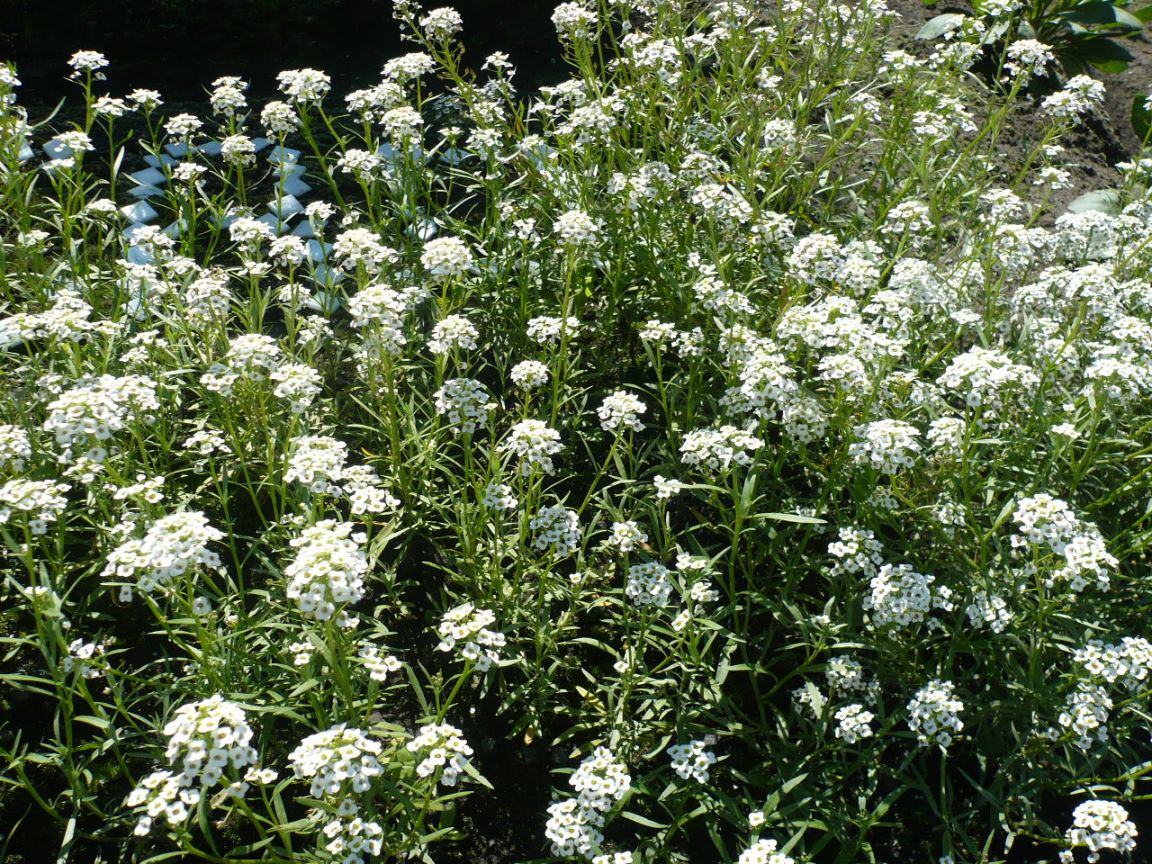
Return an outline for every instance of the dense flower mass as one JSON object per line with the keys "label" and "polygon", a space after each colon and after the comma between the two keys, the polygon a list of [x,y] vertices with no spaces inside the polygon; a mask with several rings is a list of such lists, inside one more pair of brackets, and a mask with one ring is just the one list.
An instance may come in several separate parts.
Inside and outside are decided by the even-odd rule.
{"label": "dense flower mass", "polygon": [[364,595],[364,575],[368,569],[368,562],[362,550],[365,535],[355,532],[353,523],[339,523],[328,518],[306,528],[300,536],[292,539],[289,544],[297,551],[296,558],[283,571],[288,580],[287,597],[294,601],[301,613],[307,617],[322,621],[332,619],[339,607],[357,603]]}
{"label": "dense flower mass", "polygon": [[96,50],[56,58],[73,94],[57,112],[37,111],[40,76],[0,61],[0,611],[3,626],[5,854],[38,862],[48,848],[88,860],[442,861],[493,858],[624,864],[709,860],[755,864],[819,861],[1140,860],[1137,809],[1152,796],[1147,747],[1152,671],[1152,506],[1152,100],[1128,92],[1149,58],[1127,5],[983,0],[925,14],[915,0],[566,0],[555,5],[545,87],[496,49],[473,65],[468,10],[391,0],[392,18],[406,47],[364,82],[310,68],[282,70],[263,100],[245,77],[211,77],[199,103],[121,87],[123,72]]}

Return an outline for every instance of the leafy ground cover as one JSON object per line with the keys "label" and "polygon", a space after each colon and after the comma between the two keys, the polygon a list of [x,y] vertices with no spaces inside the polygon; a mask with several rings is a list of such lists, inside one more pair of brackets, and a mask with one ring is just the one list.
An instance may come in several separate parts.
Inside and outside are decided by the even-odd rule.
{"label": "leafy ground cover", "polygon": [[[1149,547],[1152,542],[1152,159],[1142,150],[1117,168],[1117,187],[1079,195],[1065,145],[1098,119],[1105,89],[1090,76],[1060,77],[1052,50],[1022,36],[993,49],[971,23],[912,41],[885,4],[632,2],[559,5],[553,18],[570,78],[522,99],[503,54],[464,70],[458,14],[397,1],[394,15],[416,50],[387,62],[379,81],[344,96],[315,68],[282,72],[279,100],[251,106],[240,78],[215,81],[204,116],[166,111],[159,92],[115,93],[115,70],[94,50],[70,59],[84,114],[70,129],[32,124],[18,103],[18,70],[0,72],[0,266],[4,279],[0,342],[0,535],[3,539],[3,819],[7,857],[25,861],[302,861],[885,862],[1084,861],[1133,859],[1149,792]],[[1010,23],[1020,10],[1007,2],[988,15]]]}

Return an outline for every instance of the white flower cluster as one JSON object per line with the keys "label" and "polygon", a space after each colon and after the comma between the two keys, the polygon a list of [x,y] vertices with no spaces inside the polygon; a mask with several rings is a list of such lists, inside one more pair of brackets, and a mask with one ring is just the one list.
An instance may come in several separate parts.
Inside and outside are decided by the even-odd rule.
{"label": "white flower cluster", "polygon": [[847,575],[861,574],[869,578],[874,577],[883,563],[882,546],[875,538],[874,532],[849,526],[840,529],[838,533],[839,539],[829,544],[828,549],[829,554],[837,558],[830,569],[831,575],[849,574]]}
{"label": "white flower cluster", "polygon": [[553,230],[562,245],[571,248],[578,248],[592,246],[598,241],[601,230],[600,224],[583,211],[574,209],[566,212],[557,217],[553,226]]}
{"label": "white flower cluster", "polygon": [[400,355],[408,341],[404,329],[404,318],[424,296],[421,289],[397,291],[384,284],[371,284],[361,289],[349,302],[349,310],[352,316],[352,327],[365,329],[365,341],[361,349],[364,354],[383,353],[392,356]]}
{"label": "white flower cluster", "polygon": [[965,612],[971,624],[975,628],[986,626],[994,633],[1002,633],[1012,621],[1013,617],[1004,599],[997,595],[981,591],[977,591],[973,594],[971,603],[965,608]]}
{"label": "white flower cluster", "polygon": [[487,671],[493,662],[499,662],[499,655],[496,649],[504,647],[506,643],[505,635],[488,627],[495,623],[496,617],[492,611],[475,607],[472,603],[465,603],[450,610],[444,614],[437,629],[440,640],[436,650],[450,652],[459,647],[461,656],[466,660],[474,663],[477,671],[482,672]]}
{"label": "white flower cluster", "polygon": [[554,469],[551,457],[564,449],[558,432],[539,420],[529,419],[520,422],[513,426],[505,440],[499,445],[498,450],[503,453],[510,453],[520,458],[520,475],[528,477],[536,468],[550,475]]}
{"label": "white flower cluster", "polygon": [[644,429],[644,424],[640,421],[639,416],[647,411],[647,407],[638,397],[625,391],[617,391],[607,396],[597,411],[601,427],[606,431],[619,433],[627,429],[638,432]]}
{"label": "white flower cluster", "polygon": [[201,377],[201,383],[209,390],[224,396],[230,396],[236,383],[241,381],[260,382],[267,381],[279,367],[283,353],[275,339],[266,335],[248,333],[231,338],[224,362],[213,364]]}
{"label": "white flower cluster", "polygon": [[1096,742],[1107,743],[1109,735],[1108,721],[1114,704],[1106,688],[1096,684],[1081,682],[1069,696],[1067,704],[1056,720],[1060,726],[1076,734],[1075,745],[1085,753],[1090,750]]}
{"label": "white flower cluster", "polygon": [[[165,756],[171,766],[179,763],[180,771],[157,771],[144,778],[125,800],[128,806],[142,810],[133,833],[139,836],[147,835],[156,819],[162,817],[170,826],[177,827],[185,822],[200,802],[202,792],[218,785],[229,767],[236,771],[256,765],[259,753],[250,745],[254,734],[241,708],[217,695],[205,700],[182,706],[162,731],[169,738]],[[267,779],[264,771],[249,770],[245,780],[232,783],[227,790],[229,797],[242,797],[248,789],[248,779]]]}
{"label": "white flower cluster", "polygon": [[1013,362],[1006,354],[976,346],[964,353],[953,357],[945,371],[939,376],[936,383],[963,396],[966,405],[971,408],[985,407],[997,413],[1005,407],[1006,392],[1027,393],[1039,383],[1039,377],[1029,366]]}
{"label": "white flower cluster", "polygon": [[841,708],[834,714],[837,725],[834,733],[835,737],[843,740],[849,744],[853,744],[861,739],[873,736],[873,731],[869,725],[874,718],[873,713],[865,709],[863,705],[856,703]]}
{"label": "white flower cluster", "polygon": [[611,535],[606,544],[614,547],[624,553],[630,552],[648,541],[648,536],[635,521],[630,520],[622,522],[613,522]]}
{"label": "white flower cluster", "polygon": [[[156,392],[156,382],[144,376],[134,375],[119,377],[104,375],[90,382],[82,383],[54,399],[48,406],[48,417],[43,426],[44,430],[54,435],[58,444],[66,449],[78,443],[94,441],[105,442],[133,421],[151,422],[159,408]],[[98,457],[90,450],[88,456],[102,462],[102,456]]]}
{"label": "white flower cluster", "polygon": [[280,91],[297,105],[318,103],[327,95],[331,88],[331,78],[325,73],[315,69],[305,68],[296,70],[288,70],[278,73],[277,80]]}
{"label": "white flower cluster", "polygon": [[1130,691],[1137,692],[1149,686],[1150,671],[1152,667],[1152,644],[1145,638],[1124,637],[1119,644],[1106,644],[1100,640],[1090,640],[1084,648],[1077,649],[1073,655],[1073,660],[1087,676],[1104,680],[1110,684],[1119,683]]}
{"label": "white flower cluster", "polygon": [[27,460],[31,459],[32,453],[31,446],[27,433],[21,428],[5,424],[0,424],[0,470],[7,470],[16,473],[23,471]]}
{"label": "white flower cluster", "polygon": [[527,322],[526,335],[531,339],[539,344],[544,345],[557,344],[563,336],[568,339],[574,338],[581,331],[581,324],[578,318],[570,316],[563,318],[547,316],[540,316],[531,319]]}
{"label": "white flower cluster", "polygon": [[301,482],[311,493],[338,495],[341,490],[334,483],[342,478],[348,451],[346,443],[330,437],[308,435],[293,440],[285,482]]}
{"label": "white flower cluster", "polygon": [[703,740],[694,740],[684,744],[671,745],[666,751],[671,760],[673,770],[682,779],[692,779],[699,783],[707,783],[710,766],[716,763],[717,757],[713,752],[707,749],[708,743]]}
{"label": "white flower cluster", "polygon": [[463,241],[455,237],[439,237],[426,242],[421,255],[421,262],[427,273],[435,279],[445,279],[467,275],[474,263],[472,253]]}
{"label": "white flower cluster", "polygon": [[459,315],[450,315],[434,324],[427,348],[436,355],[442,355],[454,350],[473,350],[477,348],[478,330],[467,318]]}
{"label": "white flower cluster", "polygon": [[545,831],[547,838],[551,841],[553,854],[560,857],[571,857],[578,854],[590,860],[597,855],[604,838],[598,829],[604,826],[606,813],[624,797],[631,787],[631,778],[623,764],[617,761],[609,748],[600,746],[585,759],[569,779],[569,784],[579,795],[575,798],[554,802],[548,807],[549,817]]}
{"label": "white flower cluster", "polygon": [[343,723],[326,730],[308,736],[288,756],[296,779],[310,780],[310,796],[317,799],[339,799],[351,793],[362,793],[368,791],[375,777],[380,776],[382,771],[378,758],[383,749],[381,743],[357,728],[346,728]]}
{"label": "white flower cluster", "polygon": [[33,535],[43,535],[47,533],[49,523],[56,521],[67,506],[66,493],[71,489],[67,484],[46,480],[41,481],[24,479],[15,479],[0,485],[0,525],[8,524],[15,512],[25,514],[28,518],[28,528]]}
{"label": "white flower cluster", "polygon": [[511,370],[510,377],[514,385],[522,390],[527,391],[538,389],[548,383],[550,372],[547,365],[539,361],[527,360],[515,364]]}
{"label": "white flower cluster", "polygon": [[534,533],[534,545],[536,549],[542,551],[550,549],[556,556],[565,556],[573,553],[579,548],[581,537],[578,514],[558,504],[542,508],[531,520],[529,526]]}
{"label": "white flower cluster", "polygon": [[854,426],[855,441],[849,446],[849,455],[856,464],[872,468],[884,474],[894,474],[904,469],[911,468],[921,451],[921,446],[918,440],[919,431],[909,423],[887,419]]}
{"label": "white flower cluster", "polygon": [[362,599],[364,591],[364,576],[368,569],[368,562],[362,548],[366,538],[363,533],[353,533],[354,525],[327,519],[307,527],[300,536],[291,540],[289,545],[298,550],[295,560],[284,570],[288,580],[287,597],[295,601],[302,614],[306,617],[322,621],[331,619],[336,612],[338,604],[353,604]]}
{"label": "white flower cluster", "polygon": [[286,363],[271,373],[271,379],[275,382],[274,395],[289,402],[290,411],[294,414],[304,414],[322,390],[320,372],[314,368],[304,363]]}
{"label": "white flower cluster", "polygon": [[392,655],[382,653],[376,645],[366,642],[358,649],[357,658],[368,671],[372,680],[382,682],[386,681],[390,673],[398,671],[402,668],[402,662]]}
{"label": "white flower cluster", "polygon": [[483,506],[488,510],[501,511],[508,511],[515,510],[518,506],[518,501],[510,486],[492,480],[486,487],[482,499]]}
{"label": "white flower cluster", "polygon": [[1048,581],[1049,586],[1066,581],[1073,592],[1080,592],[1093,580],[1100,591],[1109,590],[1110,574],[1120,563],[1107,550],[1104,539],[1096,525],[1079,519],[1065,501],[1044,493],[1020,499],[1012,518],[1020,531],[1010,539],[1014,548],[1030,547],[1047,547],[1051,552],[1064,557],[1064,565],[1056,570]]}
{"label": "white flower cluster", "polygon": [[884,564],[870,581],[871,593],[863,599],[863,607],[871,612],[871,622],[874,627],[883,627],[890,624],[900,628],[924,622],[933,607],[951,609],[950,590],[945,587],[932,591],[935,576],[918,573],[908,564]]}
{"label": "white flower cluster", "polygon": [[[1101,850],[1111,850],[1121,853],[1131,853],[1136,847],[1137,827],[1128,817],[1128,812],[1118,803],[1096,799],[1083,802],[1073,810],[1073,826],[1066,831],[1065,840],[1074,847],[1085,847],[1089,850],[1087,858],[1089,864],[1099,861]],[[1071,850],[1065,850],[1060,856],[1063,863],[1073,861]]]}
{"label": "white flower cluster", "polygon": [[434,393],[436,412],[446,416],[456,431],[471,434],[476,430],[477,426],[486,424],[491,410],[496,407],[487,389],[480,381],[469,378],[456,378],[445,381],[442,387]]}
{"label": "white flower cluster", "polygon": [[737,860],[736,864],[795,864],[794,859],[782,852],[777,851],[778,847],[777,841],[773,839],[759,839],[741,854]]}
{"label": "white flower cluster", "polygon": [[[136,579],[136,588],[143,592],[150,593],[164,588],[195,566],[217,568],[222,565],[219,556],[208,549],[208,544],[223,539],[223,533],[209,524],[206,515],[197,511],[177,512],[160,519],[150,526],[142,538],[131,538],[124,541],[110,553],[102,574],[105,579],[124,580]],[[132,587],[126,584],[121,587],[120,598],[128,602],[132,596]]]}
{"label": "white flower cluster", "polygon": [[405,746],[410,752],[426,754],[418,764],[416,770],[419,777],[426,778],[440,772],[439,783],[449,787],[457,785],[459,775],[468,769],[473,751],[464,738],[461,730],[448,723],[422,725],[417,736]]}
{"label": "white flower cluster", "polygon": [[681,459],[686,465],[697,466],[704,470],[714,472],[727,471],[733,464],[744,466],[751,465],[753,458],[748,451],[755,451],[764,446],[764,441],[748,432],[731,425],[724,425],[717,429],[696,429],[689,432],[685,437],[681,445]]}
{"label": "white flower cluster", "polygon": [[669,604],[674,584],[670,581],[668,568],[657,562],[646,562],[639,564],[631,565],[628,570],[625,592],[627,597],[638,607],[654,606],[658,608],[664,608]]}
{"label": "white flower cluster", "polygon": [[964,708],[963,702],[954,697],[954,686],[952,682],[933,680],[917,692],[907,707],[909,714],[908,724],[911,730],[916,733],[920,744],[926,746],[935,743],[944,750],[952,743],[954,734],[961,732],[964,726],[958,715]]}
{"label": "white flower cluster", "polygon": [[346,466],[347,446],[342,441],[326,436],[301,436],[292,442],[291,454],[284,480],[303,483],[313,495],[347,496],[351,513],[358,516],[383,512],[400,506],[400,501],[394,497],[373,468],[365,465]]}

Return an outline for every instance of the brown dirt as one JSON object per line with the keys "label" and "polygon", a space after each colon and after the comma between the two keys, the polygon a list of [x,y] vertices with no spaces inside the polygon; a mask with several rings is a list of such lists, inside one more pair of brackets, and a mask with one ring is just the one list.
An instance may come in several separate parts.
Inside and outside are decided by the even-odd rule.
{"label": "brown dirt", "polygon": [[[1146,30],[1144,34],[1121,42],[1135,58],[1126,71],[1116,74],[1096,73],[1096,77],[1106,86],[1107,96],[1103,109],[1067,135],[1062,142],[1067,149],[1063,166],[1072,173],[1073,188],[1055,194],[1048,205],[1057,214],[1063,211],[1069,201],[1085,192],[1116,187],[1122,180],[1114,165],[1133,159],[1140,153],[1141,144],[1130,122],[1131,105],[1135,96],[1152,92],[1152,31]],[[928,7],[919,0],[889,0],[889,5],[899,16],[892,24],[892,33],[907,51],[923,53],[926,44],[915,39],[916,34],[927,21],[944,11],[971,11],[965,2],[950,2]],[[1042,135],[1048,124],[1027,102],[1022,102],[1019,111],[1013,113],[1001,142],[1001,148],[1007,164],[1017,161]]]}

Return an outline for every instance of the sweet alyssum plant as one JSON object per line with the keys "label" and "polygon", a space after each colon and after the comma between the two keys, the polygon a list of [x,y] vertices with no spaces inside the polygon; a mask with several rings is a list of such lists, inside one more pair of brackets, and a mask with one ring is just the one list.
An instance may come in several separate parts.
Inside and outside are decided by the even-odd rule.
{"label": "sweet alyssum plant", "polygon": [[[1147,796],[1148,599],[1152,216],[1149,157],[1126,164],[1116,212],[1061,212],[1049,203],[1069,182],[1060,141],[1101,99],[1097,83],[1079,78],[1037,106],[1015,98],[1053,62],[1043,44],[1007,46],[1009,94],[979,89],[971,43],[948,39],[916,56],[892,47],[884,2],[683,5],[674,0],[560,4],[554,18],[569,78],[521,97],[507,56],[492,54],[475,75],[462,68],[459,14],[405,2],[394,11],[417,51],[388,61],[377,83],[343,96],[318,69],[282,72],[279,100],[250,106],[242,79],[217,80],[205,116],[166,116],[154,90],[112,95],[100,53],[79,51],[70,62],[85,103],[83,123],[49,132],[18,107],[16,70],[0,75],[0,347],[0,532],[4,549],[3,798],[7,823],[60,843],[59,859],[258,861],[454,860],[485,824],[457,820],[481,795],[498,803],[528,776],[543,778],[538,801],[516,805],[526,860],[800,862],[1004,860],[1013,844],[1078,862],[1134,849],[1138,833],[1128,809]],[[1049,126],[1015,164],[998,148],[1019,111],[1041,111]]]}

